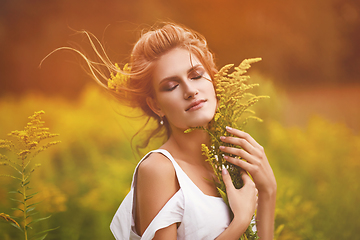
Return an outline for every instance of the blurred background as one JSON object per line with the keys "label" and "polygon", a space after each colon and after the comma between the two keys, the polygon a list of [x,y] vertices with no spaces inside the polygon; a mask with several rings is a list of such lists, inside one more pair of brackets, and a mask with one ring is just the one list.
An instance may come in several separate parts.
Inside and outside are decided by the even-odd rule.
{"label": "blurred background", "polygon": [[[278,181],[278,196],[276,218],[277,239],[358,239],[360,188],[359,174],[360,142],[360,2],[355,0],[252,1],[230,0],[166,1],[126,0],[1,0],[0,8],[0,139],[5,139],[10,131],[23,129],[27,122],[27,117],[40,110],[46,111],[43,119],[50,132],[59,133],[62,143],[40,154],[33,162],[43,164],[32,176],[32,185],[41,192],[38,197],[42,202],[38,208],[41,214],[52,214],[51,219],[37,228],[61,226],[55,231],[50,233],[46,239],[113,239],[109,229],[110,220],[129,188],[134,167],[140,156],[131,149],[131,139],[143,123],[142,119],[125,117],[121,114],[130,110],[120,106],[97,87],[83,69],[84,63],[76,54],[66,51],[55,52],[39,67],[41,60],[54,49],[64,46],[77,46],[85,51],[90,57],[94,56],[85,37],[75,31],[87,30],[99,38],[113,62],[122,64],[128,61],[132,45],[138,38],[142,29],[146,29],[159,21],[172,21],[183,24],[203,34],[215,55],[218,67],[231,63],[238,64],[245,58],[262,57],[262,61],[253,65],[249,73],[253,82],[260,83],[257,94],[269,95],[270,99],[259,102],[255,107],[257,115],[263,119],[264,123],[250,123],[245,130],[252,134],[265,148]],[[9,213],[14,205],[7,192],[17,187],[14,180],[2,177],[0,181],[0,212]],[[16,229],[0,221],[0,239],[22,239]],[[156,140],[144,152],[159,145],[161,140]],[[0,173],[10,173],[6,166],[0,166]],[[134,147],[141,138],[134,138]]]}

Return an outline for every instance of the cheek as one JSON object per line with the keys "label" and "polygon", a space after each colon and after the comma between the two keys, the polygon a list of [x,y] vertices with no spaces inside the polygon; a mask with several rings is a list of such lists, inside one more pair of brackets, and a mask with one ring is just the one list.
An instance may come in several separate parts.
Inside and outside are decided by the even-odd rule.
{"label": "cheek", "polygon": [[179,102],[178,99],[173,96],[173,93],[172,95],[168,94],[170,95],[163,95],[158,98],[158,100],[160,107],[163,111],[165,115],[173,114],[178,106],[179,106]]}
{"label": "cheek", "polygon": [[214,110],[215,112],[218,107],[218,98],[217,100],[215,89],[212,87],[210,91],[211,91],[211,98],[214,106]]}
{"label": "cheek", "polygon": [[216,94],[215,89],[212,83],[211,83],[210,87],[209,85],[207,91],[209,95],[209,98],[211,95],[211,98],[215,100],[217,102]]}

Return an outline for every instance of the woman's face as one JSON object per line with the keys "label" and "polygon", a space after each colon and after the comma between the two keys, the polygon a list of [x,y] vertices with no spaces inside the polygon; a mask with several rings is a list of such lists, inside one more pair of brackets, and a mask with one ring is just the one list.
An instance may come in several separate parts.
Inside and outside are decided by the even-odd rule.
{"label": "woman's face", "polygon": [[216,96],[214,87],[209,75],[199,60],[193,53],[191,56],[188,50],[181,48],[175,48],[166,53],[157,60],[153,77],[153,85],[155,92],[155,99],[148,99],[148,102],[153,111],[160,116],[165,116],[169,123],[171,128],[176,128],[184,130],[190,127],[205,126],[209,123],[214,116],[217,104]]}

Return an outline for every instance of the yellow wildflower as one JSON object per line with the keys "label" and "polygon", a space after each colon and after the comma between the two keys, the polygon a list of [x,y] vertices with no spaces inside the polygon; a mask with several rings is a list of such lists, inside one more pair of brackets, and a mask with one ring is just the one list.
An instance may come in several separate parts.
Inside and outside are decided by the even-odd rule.
{"label": "yellow wildflower", "polygon": [[6,149],[14,153],[18,156],[16,160],[12,160],[4,155],[0,154],[0,158],[2,161],[0,165],[4,166],[8,166],[14,169],[16,174],[14,175],[10,175],[0,174],[0,177],[10,177],[19,181],[19,187],[15,193],[17,194],[18,198],[11,199],[18,204],[18,207],[13,209],[19,210],[15,213],[23,218],[21,226],[7,215],[3,213],[0,213],[0,217],[8,221],[14,226],[21,230],[24,234],[25,239],[28,239],[28,232],[27,230],[32,228],[31,225],[37,221],[43,220],[49,218],[49,217],[37,219],[33,219],[35,202],[30,204],[28,200],[33,198],[38,192],[32,193],[32,188],[29,186],[31,173],[41,164],[35,164],[32,170],[28,171],[31,161],[37,154],[58,143],[58,141],[49,142],[43,145],[39,145],[42,140],[48,139],[59,135],[57,134],[52,134],[48,132],[49,129],[43,127],[44,122],[39,120],[44,111],[35,112],[30,118],[29,116],[30,121],[22,131],[13,131],[7,135],[14,138],[14,140],[0,140],[0,149]]}
{"label": "yellow wildflower", "polygon": [[108,88],[116,91],[120,89],[121,87],[125,87],[130,77],[131,69],[132,68],[128,66],[128,63],[125,64],[122,70],[121,69],[118,65],[119,64],[115,63],[115,67],[120,71],[117,71],[115,75],[112,73],[111,72],[110,77],[108,80]]}

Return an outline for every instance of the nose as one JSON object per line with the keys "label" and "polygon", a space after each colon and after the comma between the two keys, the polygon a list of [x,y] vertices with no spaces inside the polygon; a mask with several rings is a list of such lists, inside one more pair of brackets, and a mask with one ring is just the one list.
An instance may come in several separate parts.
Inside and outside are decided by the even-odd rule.
{"label": "nose", "polygon": [[192,82],[188,82],[185,86],[184,97],[186,99],[190,99],[194,97],[194,96],[198,94],[199,91],[190,83]]}

